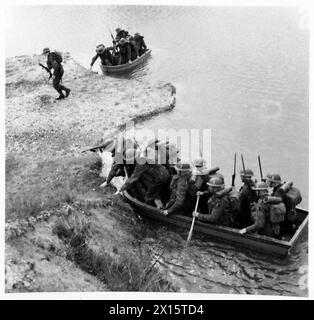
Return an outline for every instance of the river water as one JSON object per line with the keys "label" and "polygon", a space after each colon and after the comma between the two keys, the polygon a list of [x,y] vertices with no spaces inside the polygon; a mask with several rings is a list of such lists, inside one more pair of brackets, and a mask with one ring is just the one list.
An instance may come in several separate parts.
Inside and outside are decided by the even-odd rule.
{"label": "river water", "polygon": [[[268,172],[279,172],[284,180],[290,180],[301,189],[303,197],[302,207],[308,209],[309,106],[308,102],[309,32],[306,26],[304,13],[297,8],[148,6],[54,6],[50,7],[18,7],[7,14],[6,56],[38,53],[46,46],[62,51],[68,51],[83,65],[88,66],[93,55],[95,46],[100,43],[111,44],[109,29],[113,32],[116,27],[125,28],[132,33],[139,32],[143,34],[148,45],[152,50],[152,56],[145,65],[134,73],[131,77],[169,81],[177,87],[177,106],[172,112],[161,115],[141,125],[154,129],[211,129],[211,165],[220,167],[227,180],[231,179],[234,153],[243,154],[246,166],[252,168],[258,176],[257,154],[261,156],[264,174]],[[182,292],[192,292],[291,295],[307,295],[307,234],[303,237],[290,257],[283,261],[237,250],[231,246],[221,245],[198,237],[187,247],[183,246],[185,234],[162,227],[150,240],[157,253],[160,245],[167,247],[159,266],[165,270]],[[235,183],[239,185],[238,176]]]}

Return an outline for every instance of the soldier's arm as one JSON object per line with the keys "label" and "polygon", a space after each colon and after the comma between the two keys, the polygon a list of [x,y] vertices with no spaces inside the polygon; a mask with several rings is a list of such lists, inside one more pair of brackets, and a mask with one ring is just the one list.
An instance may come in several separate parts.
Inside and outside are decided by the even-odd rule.
{"label": "soldier's arm", "polygon": [[92,67],[95,62],[99,56],[97,53],[92,59],[90,66]]}
{"label": "soldier's arm", "polygon": [[168,209],[168,213],[172,213],[175,211],[176,211],[184,206],[185,202],[186,195],[188,191],[188,185],[189,187],[188,181],[182,181],[178,182],[176,193],[176,197],[175,201],[172,206]]}
{"label": "soldier's arm", "polygon": [[263,213],[262,212],[258,212],[254,224],[251,225],[245,228],[246,230],[246,232],[252,232],[260,230],[264,228],[265,224],[265,217]]}
{"label": "soldier's arm", "polygon": [[224,207],[221,203],[217,203],[213,209],[211,214],[203,214],[199,213],[198,218],[199,220],[213,224],[219,223],[218,222],[220,217],[223,213]]}

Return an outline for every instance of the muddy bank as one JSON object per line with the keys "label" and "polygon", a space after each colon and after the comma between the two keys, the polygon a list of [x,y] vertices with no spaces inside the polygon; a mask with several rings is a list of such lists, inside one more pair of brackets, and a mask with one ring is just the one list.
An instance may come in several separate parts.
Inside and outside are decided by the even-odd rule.
{"label": "muddy bank", "polygon": [[70,96],[62,101],[54,102],[57,93],[47,81],[48,75],[38,66],[38,62],[45,62],[42,56],[20,56],[6,60],[6,245],[5,255],[6,292],[37,291],[163,291],[174,290],[164,274],[160,274],[156,268],[151,268],[160,252],[153,252],[145,242],[145,228],[131,209],[120,197],[113,195],[113,188],[102,189],[98,187],[103,180],[99,177],[100,159],[93,153],[82,154],[81,150],[97,143],[105,136],[124,127],[129,120],[142,121],[158,113],[171,110],[175,105],[175,89],[170,83],[144,83],[139,80],[110,78],[90,72],[75,62],[68,54],[64,54],[64,84],[72,89]]}

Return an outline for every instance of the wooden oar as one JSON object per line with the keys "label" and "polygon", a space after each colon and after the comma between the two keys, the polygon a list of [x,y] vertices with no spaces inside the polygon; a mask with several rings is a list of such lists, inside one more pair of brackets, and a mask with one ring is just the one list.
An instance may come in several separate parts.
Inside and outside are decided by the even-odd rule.
{"label": "wooden oar", "polygon": [[[195,217],[194,216],[192,222],[189,233],[187,240],[188,243],[191,239],[194,226],[195,221]],[[199,200],[200,196],[198,194],[196,203],[195,207],[195,210],[193,211],[197,211],[198,207]]]}

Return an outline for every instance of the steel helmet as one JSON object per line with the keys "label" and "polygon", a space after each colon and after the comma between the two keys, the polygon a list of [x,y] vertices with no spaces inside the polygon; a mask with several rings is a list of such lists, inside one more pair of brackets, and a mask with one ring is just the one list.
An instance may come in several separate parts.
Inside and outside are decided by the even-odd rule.
{"label": "steel helmet", "polygon": [[215,187],[219,188],[217,187],[223,188],[224,186],[224,177],[221,175],[218,175],[211,177],[208,183],[206,184],[211,187]]}
{"label": "steel helmet", "polygon": [[177,163],[175,167],[176,170],[180,172],[191,172],[192,169],[190,163],[185,161],[183,161],[178,163]]}
{"label": "steel helmet", "polygon": [[122,38],[119,40],[119,44],[123,45],[124,44],[126,43],[126,39],[124,38]]}
{"label": "steel helmet", "polygon": [[42,54],[45,54],[50,53],[50,50],[47,46],[45,49],[44,47]]}
{"label": "steel helmet", "polygon": [[109,139],[107,140],[103,143],[104,152],[105,151],[113,152],[115,148],[116,144],[116,141],[112,139]]}
{"label": "steel helmet", "polygon": [[132,148],[130,148],[125,151],[125,158],[126,162],[134,162],[134,160],[138,158],[140,156],[140,152],[136,149]]}
{"label": "steel helmet", "polygon": [[140,34],[139,33],[135,33],[134,36],[135,37],[140,37]]}
{"label": "steel helmet", "polygon": [[267,191],[268,189],[268,185],[264,182],[260,182],[255,186],[250,187],[253,189],[251,190],[259,191],[263,191],[263,190]]}
{"label": "steel helmet", "polygon": [[240,172],[240,174],[241,176],[251,178],[253,175],[254,177],[254,172],[250,169],[245,169],[245,171],[242,169]]}
{"label": "steel helmet", "polygon": [[193,162],[195,167],[198,168],[202,168],[206,166],[206,160],[202,158],[197,158],[197,159],[193,161],[195,162]]}
{"label": "steel helmet", "polygon": [[102,44],[98,45],[96,48],[96,52],[100,54],[102,54],[105,50],[105,46]]}
{"label": "steel helmet", "polygon": [[267,174],[267,181],[272,182],[279,183],[283,182],[281,180],[281,178],[279,174]]}
{"label": "steel helmet", "polygon": [[119,33],[121,30],[121,28],[117,28],[115,29],[116,33]]}

